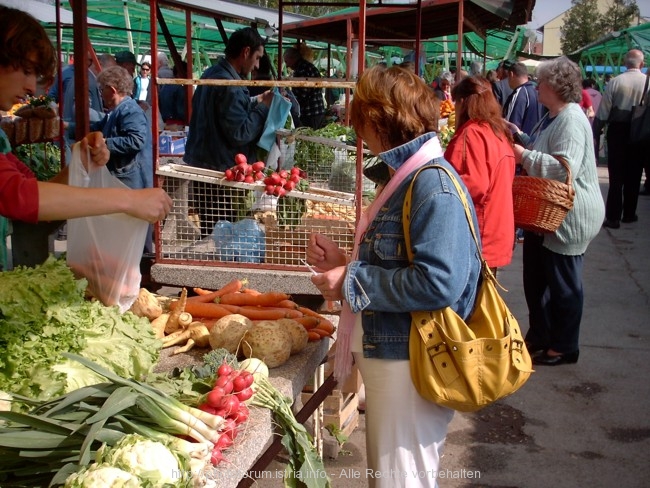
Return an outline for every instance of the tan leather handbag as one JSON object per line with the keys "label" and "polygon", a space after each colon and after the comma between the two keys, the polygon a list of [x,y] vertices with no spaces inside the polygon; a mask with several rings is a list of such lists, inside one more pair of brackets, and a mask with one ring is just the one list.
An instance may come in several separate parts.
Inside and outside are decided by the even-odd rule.
{"label": "tan leather handbag", "polygon": [[[449,307],[440,310],[411,312],[412,319],[409,343],[411,377],[414,385],[421,396],[434,403],[459,411],[475,411],[497,400],[513,393],[525,383],[532,372],[532,361],[526,346],[518,323],[499,294],[495,277],[481,255],[483,280],[477,293],[474,309],[467,323]],[[480,254],[480,247],[465,194],[454,175],[442,166],[434,165],[421,168],[413,179],[406,194],[403,211],[403,222],[408,258],[412,262],[413,258],[410,242],[410,216],[412,188],[417,175],[426,168],[438,168],[444,170],[452,180],[463,202],[467,219],[473,236]]]}

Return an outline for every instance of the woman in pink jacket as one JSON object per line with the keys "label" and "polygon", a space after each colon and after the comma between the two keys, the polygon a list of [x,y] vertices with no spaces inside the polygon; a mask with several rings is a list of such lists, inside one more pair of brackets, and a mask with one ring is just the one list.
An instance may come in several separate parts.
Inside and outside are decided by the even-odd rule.
{"label": "woman in pink jacket", "polygon": [[513,252],[515,232],[512,193],[512,185],[515,169],[515,158],[512,146],[512,135],[501,115],[501,108],[493,94],[490,82],[486,78],[474,76],[465,78],[452,88],[452,96],[455,102],[456,120],[456,131],[447,148],[444,155],[460,175],[469,191],[475,208],[479,224],[483,255],[488,265],[494,270],[511,262]]}

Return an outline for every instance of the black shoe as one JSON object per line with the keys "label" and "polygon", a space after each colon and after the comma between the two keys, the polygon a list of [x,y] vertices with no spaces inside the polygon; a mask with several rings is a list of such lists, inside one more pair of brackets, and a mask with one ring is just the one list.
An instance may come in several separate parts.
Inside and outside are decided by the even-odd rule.
{"label": "black shoe", "polygon": [[605,219],[605,221],[603,223],[603,227],[605,227],[615,229],[620,228],[620,222],[617,220]]}
{"label": "black shoe", "polygon": [[539,356],[545,353],[547,349],[548,348],[544,347],[534,344],[526,342],[525,344],[531,358],[535,356]]}
{"label": "black shoe", "polygon": [[635,215],[631,217],[623,217],[621,221],[621,222],[626,223],[631,223],[636,222],[638,221],[638,217],[639,216]]}
{"label": "black shoe", "polygon": [[565,364],[574,364],[578,362],[579,351],[574,351],[576,352],[562,354],[553,356],[549,355],[546,351],[543,355],[535,356],[532,359],[533,364],[540,365],[555,366]]}

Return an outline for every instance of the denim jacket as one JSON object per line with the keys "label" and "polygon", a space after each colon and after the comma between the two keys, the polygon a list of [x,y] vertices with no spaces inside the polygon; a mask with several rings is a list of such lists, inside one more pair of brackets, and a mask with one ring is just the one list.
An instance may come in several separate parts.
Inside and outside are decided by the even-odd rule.
{"label": "denim jacket", "polygon": [[101,130],[106,140],[106,144],[110,152],[110,158],[106,168],[126,185],[134,189],[149,188],[153,186],[153,172],[151,130],[148,124],[145,113],[135,100],[130,97],[125,97],[115,108],[100,121],[91,123],[91,130]]}
{"label": "denim jacket", "polygon": [[[369,226],[360,244],[358,258],[349,264],[343,287],[344,296],[354,313],[361,313],[363,332],[363,349],[365,358],[408,359],[408,344],[411,319],[410,312],[420,310],[434,310],[450,306],[464,319],[471,313],[475,300],[481,267],[479,255],[468,225],[463,205],[453,184],[446,173],[438,169],[427,169],[419,174],[413,189],[410,234],[414,260],[411,266],[406,252],[402,220],[402,208],[407,188],[414,176],[408,176],[383,207]],[[426,134],[414,140],[380,155],[383,161],[395,169],[410,157],[430,138],[437,134]],[[444,158],[439,158],[425,164],[438,164],[450,170],[465,191],[467,201],[472,202],[460,178]],[[474,226],[478,229],[474,208],[469,204]]]}
{"label": "denim jacket", "polygon": [[[197,87],[192,100],[192,114],[184,158],[188,165],[223,171],[235,165],[234,158],[237,153],[243,153],[251,163],[257,160],[257,143],[263,131],[269,108],[250,97],[248,89],[242,86],[210,86],[205,85]],[[221,59],[217,64],[207,69],[200,79],[220,79],[241,80],[240,76],[226,59]]]}

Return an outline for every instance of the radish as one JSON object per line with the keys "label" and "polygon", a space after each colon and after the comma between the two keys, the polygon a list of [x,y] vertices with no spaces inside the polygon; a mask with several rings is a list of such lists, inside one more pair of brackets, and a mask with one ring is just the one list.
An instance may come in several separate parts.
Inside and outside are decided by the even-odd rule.
{"label": "radish", "polygon": [[239,165],[247,164],[247,158],[244,154],[240,153],[239,153],[237,154],[236,154],[234,159],[236,164]]}
{"label": "radish", "polygon": [[218,368],[217,373],[219,377],[226,376],[230,375],[233,371],[233,368],[227,363],[225,362]]}
{"label": "radish", "polygon": [[225,410],[227,416],[230,416],[238,410],[240,404],[240,400],[234,395],[230,394],[223,397],[219,406]]}
{"label": "radish", "polygon": [[226,394],[224,389],[222,387],[216,386],[208,393],[206,397],[206,401],[207,405],[208,405],[214,409],[216,409],[220,407],[223,398]]}
{"label": "radish", "polygon": [[225,395],[226,395],[230,394],[233,390],[234,385],[233,385],[232,381],[229,376],[222,376],[217,379],[215,386],[216,387],[221,387],[223,390]]}
{"label": "radish", "polygon": [[215,446],[212,451],[210,460],[212,465],[214,466],[218,466],[224,459],[221,449],[219,449]]}
{"label": "radish", "polygon": [[246,388],[236,393],[235,396],[241,401],[239,402],[243,402],[251,398],[253,394],[253,390],[249,387]]}

